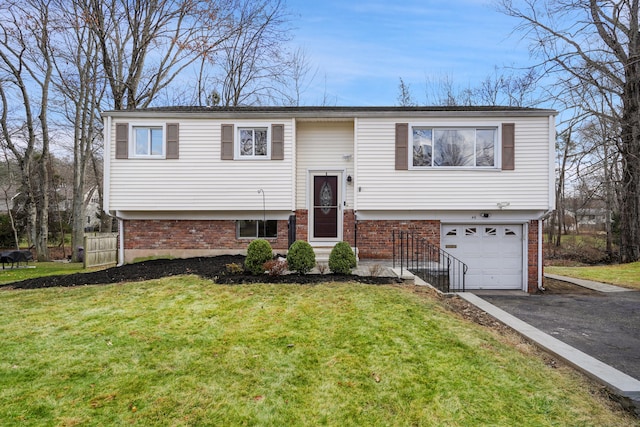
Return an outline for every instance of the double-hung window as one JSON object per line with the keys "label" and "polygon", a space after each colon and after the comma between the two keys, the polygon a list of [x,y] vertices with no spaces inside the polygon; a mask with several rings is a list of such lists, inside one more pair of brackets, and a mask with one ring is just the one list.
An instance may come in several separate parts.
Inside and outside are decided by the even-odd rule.
{"label": "double-hung window", "polygon": [[133,154],[137,157],[164,157],[164,147],[163,126],[132,126],[133,146]]}
{"label": "double-hung window", "polygon": [[411,134],[412,152],[409,164],[414,168],[456,167],[481,168],[496,168],[496,159],[498,135],[498,127],[475,127],[445,128],[422,126],[413,126]]}

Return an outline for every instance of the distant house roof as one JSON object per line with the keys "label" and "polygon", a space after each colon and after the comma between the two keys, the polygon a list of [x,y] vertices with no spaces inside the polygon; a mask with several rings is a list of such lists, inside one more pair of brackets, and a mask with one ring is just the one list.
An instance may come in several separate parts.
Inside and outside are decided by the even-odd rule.
{"label": "distant house roof", "polygon": [[258,106],[229,107],[207,106],[169,106],[130,110],[111,110],[103,112],[103,116],[108,117],[175,117],[181,115],[218,118],[226,118],[242,116],[253,118],[263,117],[288,116],[299,118],[338,118],[365,117],[390,117],[394,116],[413,117],[456,115],[463,116],[513,116],[517,115],[544,116],[557,115],[557,110],[522,107],[496,106],[434,106],[412,107],[384,106],[368,107],[339,107],[313,106],[290,107],[276,106],[272,107]]}

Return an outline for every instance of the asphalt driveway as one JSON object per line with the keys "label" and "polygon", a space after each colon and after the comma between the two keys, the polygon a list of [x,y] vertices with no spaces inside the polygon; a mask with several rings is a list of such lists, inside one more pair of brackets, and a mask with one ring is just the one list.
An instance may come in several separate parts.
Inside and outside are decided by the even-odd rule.
{"label": "asphalt driveway", "polygon": [[519,294],[477,293],[479,297],[527,323],[640,381],[640,291],[616,292],[593,292],[589,293],[580,292],[574,293],[527,295]]}

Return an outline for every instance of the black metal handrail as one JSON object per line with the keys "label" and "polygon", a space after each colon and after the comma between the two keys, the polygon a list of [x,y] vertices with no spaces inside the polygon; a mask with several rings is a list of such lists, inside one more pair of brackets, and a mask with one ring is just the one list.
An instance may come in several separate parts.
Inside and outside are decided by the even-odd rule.
{"label": "black metal handrail", "polygon": [[412,231],[404,231],[394,230],[392,234],[393,248],[393,268],[398,262],[402,275],[406,269],[433,286],[444,292],[465,292],[465,278],[468,268],[465,263],[430,242],[425,238]]}

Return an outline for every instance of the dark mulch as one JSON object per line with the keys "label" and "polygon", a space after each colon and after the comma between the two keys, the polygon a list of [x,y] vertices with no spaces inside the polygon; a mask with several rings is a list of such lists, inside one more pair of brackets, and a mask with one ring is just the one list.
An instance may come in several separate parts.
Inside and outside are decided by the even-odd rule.
{"label": "dark mulch", "polygon": [[401,283],[400,279],[389,277],[378,277],[351,275],[327,274],[308,274],[304,275],[292,274],[273,276],[268,275],[232,274],[227,271],[227,264],[233,264],[244,265],[245,256],[240,255],[225,255],[213,257],[200,257],[184,259],[159,259],[130,264],[98,271],[65,275],[42,277],[0,285],[0,288],[21,289],[33,289],[53,287],[68,287],[90,285],[108,284],[149,280],[178,275],[193,274],[220,284],[273,283],[283,283],[314,284],[335,281],[340,282],[352,281],[369,284],[382,284]]}

